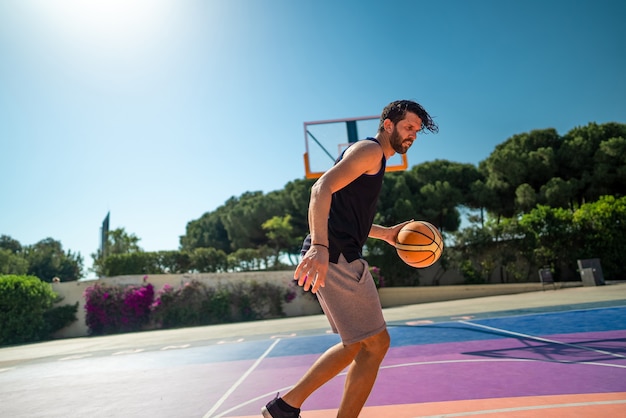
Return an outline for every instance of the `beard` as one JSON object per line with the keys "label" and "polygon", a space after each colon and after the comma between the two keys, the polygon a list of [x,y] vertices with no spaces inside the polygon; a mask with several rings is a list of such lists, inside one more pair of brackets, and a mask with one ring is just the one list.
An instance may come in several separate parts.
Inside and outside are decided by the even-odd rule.
{"label": "beard", "polygon": [[396,153],[401,154],[405,154],[413,143],[413,140],[406,138],[402,138],[395,127],[390,136],[389,142],[392,147]]}

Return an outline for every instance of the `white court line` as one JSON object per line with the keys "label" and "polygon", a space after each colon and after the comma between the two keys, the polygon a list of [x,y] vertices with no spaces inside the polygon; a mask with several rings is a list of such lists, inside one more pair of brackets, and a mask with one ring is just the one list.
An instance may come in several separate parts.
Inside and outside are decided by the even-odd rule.
{"label": "white court line", "polygon": [[[415,366],[423,366],[441,364],[468,363],[475,363],[498,362],[532,362],[537,361],[532,359],[456,359],[454,360],[441,360],[433,361],[415,362],[396,364],[382,366],[378,369],[382,370],[385,369],[401,368]],[[347,375],[347,371],[339,374],[340,375]]]}
{"label": "white court line", "polygon": [[83,354],[79,355],[74,355],[62,358],[57,361],[64,361],[80,359],[90,357],[93,355],[91,354]]}
{"label": "white court line", "polygon": [[295,333],[290,333],[292,334],[278,335],[273,335],[269,338],[271,339],[280,338],[289,338],[297,336],[297,334]]}
{"label": "white court line", "polygon": [[209,418],[235,390],[254,370],[261,362],[272,350],[280,341],[280,339],[276,339],[271,345],[255,362],[231,387],[202,418]]}
{"label": "white court line", "polygon": [[136,354],[145,351],[144,349],[129,349],[131,350],[127,350],[116,352],[112,354],[113,356],[131,354]]}
{"label": "white court line", "polygon": [[190,347],[190,344],[186,344],[182,345],[178,345],[166,346],[160,349],[162,351],[164,351],[174,349],[184,349]]}
{"label": "white court line", "polygon": [[[384,366],[380,366],[380,370],[416,366],[425,366],[439,364],[469,363],[505,362],[540,362],[543,360],[531,359],[522,359],[510,358],[506,359],[469,359],[449,360],[445,360],[418,362],[404,363]],[[622,369],[626,369],[626,365],[613,364],[609,363],[587,362],[577,362],[578,365],[589,365]],[[572,362],[554,361],[556,363],[564,363],[568,364]],[[343,372],[338,375],[347,375],[347,372]]]}
{"label": "white court line", "polygon": [[526,334],[510,331],[503,329],[488,326],[480,324],[461,320],[459,323],[461,323],[472,326],[491,330],[511,335],[548,343],[562,345],[575,348],[593,352],[611,356],[619,358],[626,358],[625,356],[619,354],[597,349],[592,348],[576,344],[567,343],[554,340],[547,339]]}
{"label": "white court line", "polygon": [[454,413],[449,413],[440,415],[422,416],[415,418],[437,418],[460,417],[476,415],[493,414],[498,414],[510,412],[515,412],[532,410],[551,409],[557,409],[575,407],[593,406],[598,405],[603,405],[626,404],[626,400],[613,400],[611,401],[598,401],[574,403],[570,403],[546,405],[527,406],[521,407],[507,408],[487,410],[473,411]]}
{"label": "white court line", "polygon": [[221,340],[216,343],[216,344],[220,345],[222,344],[239,343],[244,341],[244,338],[240,338],[236,340],[231,340],[229,341],[225,340]]}

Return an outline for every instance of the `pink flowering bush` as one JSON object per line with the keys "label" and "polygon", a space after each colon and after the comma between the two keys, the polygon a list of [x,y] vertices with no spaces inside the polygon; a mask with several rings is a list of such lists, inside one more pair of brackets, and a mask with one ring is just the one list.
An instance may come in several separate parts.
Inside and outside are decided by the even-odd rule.
{"label": "pink flowering bush", "polygon": [[141,330],[150,321],[150,308],[154,299],[154,289],[152,284],[137,286],[115,286],[97,283],[85,289],[85,299],[86,321],[90,335],[100,335]]}
{"label": "pink flowering bush", "polygon": [[285,303],[289,303],[293,301],[297,296],[297,291],[299,287],[295,281],[293,281],[289,283],[287,291],[285,292],[284,299]]}
{"label": "pink flowering bush", "polygon": [[150,319],[151,307],[155,294],[153,284],[146,284],[148,285],[126,287],[123,296],[123,304],[121,310],[121,319],[124,329],[131,331],[139,330],[149,323]]}
{"label": "pink flowering bush", "polygon": [[147,275],[142,286],[124,286],[96,283],[85,290],[85,299],[86,321],[90,335],[99,335],[142,330],[148,327],[160,329],[272,318],[284,316],[282,304],[291,302],[296,296],[293,290],[269,283],[247,282],[237,282],[211,287],[195,279],[176,288],[167,284],[155,294],[153,285],[147,282]]}
{"label": "pink flowering bush", "polygon": [[230,284],[229,289],[233,321],[245,321],[272,318],[284,316],[282,307],[282,303],[286,300],[289,290],[277,285],[266,283],[259,283],[254,280],[249,282],[241,282]]}
{"label": "pink flowering bush", "polygon": [[152,307],[152,319],[157,328],[169,328],[187,326],[193,326],[271,318],[283,316],[282,303],[287,303],[294,299],[289,297],[289,291],[279,286],[267,283],[260,284],[255,281],[231,283],[214,287],[209,287],[195,279],[176,288],[166,284],[157,294]]}
{"label": "pink flowering bush", "polygon": [[214,324],[228,321],[230,314],[230,302],[228,293],[221,287],[216,288],[208,287],[199,281],[193,280],[175,289],[167,283],[158,293],[151,307],[153,324],[158,328],[168,328]]}
{"label": "pink flowering bush", "polygon": [[317,302],[317,295],[309,290],[310,291],[304,291],[303,287],[298,285],[297,281],[294,280],[289,283],[288,288],[286,292],[284,297],[285,303],[290,303],[298,297],[309,298]]}

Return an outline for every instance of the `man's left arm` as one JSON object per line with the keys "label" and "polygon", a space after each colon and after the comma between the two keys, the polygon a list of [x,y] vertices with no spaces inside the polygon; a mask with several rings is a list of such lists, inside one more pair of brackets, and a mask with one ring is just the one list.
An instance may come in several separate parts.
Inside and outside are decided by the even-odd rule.
{"label": "man's left arm", "polygon": [[409,220],[391,227],[387,227],[375,224],[373,224],[371,228],[368,236],[371,238],[378,239],[385,241],[391,245],[395,247],[396,238],[398,234],[402,227],[414,220]]}

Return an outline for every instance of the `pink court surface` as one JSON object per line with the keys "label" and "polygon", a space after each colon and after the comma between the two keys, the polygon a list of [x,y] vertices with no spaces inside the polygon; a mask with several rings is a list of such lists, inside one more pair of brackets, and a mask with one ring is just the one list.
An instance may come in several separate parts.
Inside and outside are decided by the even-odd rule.
{"label": "pink court surface", "polygon": [[[382,365],[377,381],[360,418],[444,417],[626,417],[626,282],[604,285],[415,305],[384,310],[393,343]],[[278,393],[287,391],[325,349],[339,341],[329,330],[324,316],[317,316],[91,338],[81,338],[0,349],[0,417],[166,417],[223,418],[260,417],[260,408]],[[302,407],[302,418],[335,417],[345,380],[345,371],[314,393]]]}

